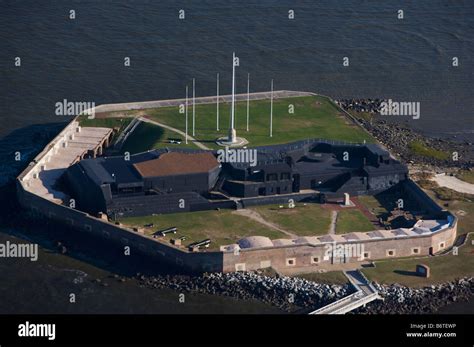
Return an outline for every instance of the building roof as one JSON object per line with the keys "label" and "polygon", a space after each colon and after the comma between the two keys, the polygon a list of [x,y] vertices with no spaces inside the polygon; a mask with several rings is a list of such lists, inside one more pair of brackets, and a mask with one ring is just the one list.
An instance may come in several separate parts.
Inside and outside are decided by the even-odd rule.
{"label": "building roof", "polygon": [[173,152],[169,152],[160,155],[158,158],[134,164],[133,165],[142,177],[151,177],[175,175],[207,172],[219,166],[219,163],[215,157],[211,152],[191,153]]}
{"label": "building roof", "polygon": [[273,242],[267,237],[261,236],[249,236],[238,241],[238,244],[242,249],[249,248],[273,247]]}
{"label": "building roof", "polygon": [[108,183],[125,184],[139,182],[140,178],[122,157],[111,157],[107,158],[86,159],[79,162],[78,164],[87,175],[95,182],[99,185]]}

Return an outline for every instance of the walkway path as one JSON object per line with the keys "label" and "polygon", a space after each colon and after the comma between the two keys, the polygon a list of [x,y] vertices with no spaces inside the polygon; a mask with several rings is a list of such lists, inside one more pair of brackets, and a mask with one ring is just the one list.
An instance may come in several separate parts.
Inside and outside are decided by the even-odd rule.
{"label": "walkway path", "polygon": [[336,230],[336,225],[337,221],[338,213],[336,210],[332,210],[331,213],[331,222],[329,228],[328,234],[330,235],[334,235]]}
{"label": "walkway path", "polygon": [[[164,124],[144,117],[140,117],[139,120],[145,122],[153,124],[172,131],[176,133],[177,133],[185,138],[186,136],[185,132],[184,132],[180,130]],[[188,134],[188,141],[190,141],[200,148],[206,150],[210,150],[210,148],[209,148]]]}
{"label": "walkway path", "polygon": [[353,310],[370,302],[381,298],[375,288],[359,270],[352,270],[350,271],[344,271],[345,275],[356,289],[356,292],[323,307],[308,314],[344,314]]}
{"label": "walkway path", "polygon": [[256,211],[249,209],[241,209],[231,212],[234,214],[238,214],[249,218],[255,221],[268,227],[281,232],[293,238],[297,237],[298,236],[294,234],[284,229],[283,229],[278,225],[273,223],[266,220]]}
{"label": "walkway path", "polygon": [[440,175],[436,175],[431,179],[436,182],[439,186],[448,188],[456,191],[461,193],[474,194],[474,184],[469,183],[461,180],[453,176],[451,176],[443,174],[438,174]]}
{"label": "walkway path", "polygon": [[[161,100],[140,102],[109,104],[100,105],[94,108],[95,113],[112,112],[130,110],[138,110],[154,108],[169,107],[178,106],[184,103],[186,99]],[[274,99],[283,98],[309,96],[316,94],[308,92],[280,90],[278,91],[274,91]],[[257,92],[255,93],[249,93],[249,100],[263,100],[271,98],[271,92]],[[213,104],[217,102],[217,96],[208,96],[204,97],[195,97],[195,104]],[[235,101],[247,101],[247,93],[243,93],[241,94],[235,94]],[[223,95],[218,97],[220,102],[230,102],[232,97],[231,95]]]}

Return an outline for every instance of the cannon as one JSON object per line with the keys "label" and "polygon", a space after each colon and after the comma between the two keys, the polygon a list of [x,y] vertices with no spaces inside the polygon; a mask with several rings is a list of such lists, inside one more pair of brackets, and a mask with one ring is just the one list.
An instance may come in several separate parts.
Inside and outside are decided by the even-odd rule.
{"label": "cannon", "polygon": [[177,227],[172,227],[165,229],[156,231],[153,235],[156,236],[156,235],[160,235],[164,237],[166,235],[171,233],[175,234],[177,231]]}
{"label": "cannon", "polygon": [[174,144],[179,144],[177,145],[181,144],[182,140],[181,142],[181,139],[177,138],[168,138],[169,143]]}
{"label": "cannon", "polygon": [[211,240],[210,239],[206,239],[201,241],[195,242],[189,245],[188,248],[192,249],[195,248],[199,248],[203,247],[208,248],[211,242]]}

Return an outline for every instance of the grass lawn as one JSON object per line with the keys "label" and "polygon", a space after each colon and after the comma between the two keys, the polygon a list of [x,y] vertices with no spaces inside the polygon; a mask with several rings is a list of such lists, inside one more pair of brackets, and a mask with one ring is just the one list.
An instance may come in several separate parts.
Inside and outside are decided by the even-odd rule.
{"label": "grass lawn", "polygon": [[[146,151],[152,149],[167,147],[171,148],[175,146],[193,148],[197,148],[193,143],[189,143],[186,145],[182,136],[169,130],[150,123],[141,122],[133,132],[128,137],[122,148],[122,153],[127,152],[127,151],[132,154]],[[168,140],[169,138],[180,139],[183,141],[180,145],[170,144]]]}
{"label": "grass lawn", "polygon": [[474,195],[458,192],[454,190],[444,187],[440,187],[436,182],[429,180],[423,179],[416,182],[424,189],[425,189],[432,198],[432,199],[436,200],[438,204],[442,206],[446,204],[450,205],[451,204],[462,201],[467,202],[474,202]]}
{"label": "grass lawn", "polygon": [[272,239],[283,238],[287,235],[273,229],[268,228],[261,224],[252,220],[239,215],[233,214],[231,210],[221,210],[219,211],[205,211],[158,215],[154,216],[134,217],[121,219],[120,222],[126,225],[139,227],[143,227],[145,224],[154,223],[154,228],[145,228],[145,233],[151,234],[157,230],[175,226],[178,228],[178,232],[165,237],[164,239],[177,238],[185,235],[186,239],[183,244],[186,245],[196,241],[200,241],[207,238],[211,239],[210,250],[219,250],[219,246],[233,243],[242,238],[255,235],[262,236],[266,236]]}
{"label": "grass lawn", "polygon": [[343,234],[353,232],[362,232],[371,231],[376,229],[372,224],[362,212],[356,209],[348,209],[339,211],[336,224],[336,234]]}
{"label": "grass lawn", "polygon": [[271,205],[252,207],[266,220],[282,227],[281,228],[291,232],[299,236],[311,236],[324,235],[328,233],[331,218],[331,214],[329,210],[322,207],[318,204],[312,203],[308,203],[305,205],[298,202],[294,208],[285,207],[280,210],[279,205]]}
{"label": "grass lawn", "polygon": [[449,153],[447,152],[441,151],[431,148],[427,147],[423,142],[419,141],[413,141],[408,145],[410,150],[413,154],[421,156],[428,157],[440,160],[445,160],[449,158]]}
{"label": "grass lawn", "polygon": [[[474,238],[471,236],[464,246],[460,248],[457,256],[451,254],[443,256],[413,259],[404,259],[376,261],[376,268],[366,268],[362,270],[367,277],[371,280],[386,284],[395,283],[413,287],[421,287],[432,284],[445,282],[466,276],[472,276],[474,273],[474,247],[471,242]],[[430,278],[423,278],[415,275],[416,265],[421,263],[429,266],[431,270]]]}
{"label": "grass lawn", "polygon": [[459,179],[469,183],[474,184],[474,171],[462,170],[456,174],[456,177]]}
{"label": "grass lawn", "polygon": [[[382,283],[398,283],[409,286],[420,287],[434,283],[446,282],[461,277],[474,275],[474,246],[472,245],[473,235],[470,235],[469,239],[463,247],[459,248],[458,256],[450,255],[415,259],[411,258],[376,261],[376,268],[367,268],[363,270],[369,279]],[[459,218],[458,227],[458,235],[474,232],[474,202],[458,200],[451,200],[444,207],[448,209]],[[420,263],[426,264],[431,267],[431,277],[427,279],[419,277],[413,275],[416,265]],[[447,203],[437,198],[437,193],[431,190],[427,190],[428,194],[442,206]]]}
{"label": "grass lawn", "polygon": [[358,200],[369,209],[369,211],[375,214],[375,216],[379,217],[383,215],[388,213],[388,211],[380,202],[380,201],[373,196],[367,195],[362,195],[357,197]]}
{"label": "grass lawn", "polygon": [[[274,99],[273,120],[273,137],[269,138],[270,108],[270,100],[258,100],[250,102],[250,131],[246,132],[246,102],[236,102],[236,117],[235,124],[238,135],[246,138],[250,142],[250,146],[254,146],[283,143],[310,138],[319,138],[339,140],[354,142],[375,142],[372,136],[346,119],[330,101],[324,98],[315,96]],[[220,131],[216,131],[216,104],[196,105],[196,138],[211,148],[218,148],[214,141],[219,137],[226,136],[229,123],[230,111],[230,103],[220,103]],[[167,107],[135,111],[127,111],[127,116],[146,113],[150,118],[185,132],[185,115],[179,113],[179,107]],[[192,123],[192,107],[188,109],[189,131],[191,135]],[[123,116],[124,112],[112,112],[107,116],[119,115]],[[294,114],[289,114],[289,104],[294,105]]]}
{"label": "grass lawn", "polygon": [[319,283],[330,284],[337,284],[341,285],[345,284],[349,282],[347,278],[342,271],[333,271],[329,272],[322,273],[312,272],[314,273],[299,274],[292,277],[297,277],[305,279],[311,281]]}

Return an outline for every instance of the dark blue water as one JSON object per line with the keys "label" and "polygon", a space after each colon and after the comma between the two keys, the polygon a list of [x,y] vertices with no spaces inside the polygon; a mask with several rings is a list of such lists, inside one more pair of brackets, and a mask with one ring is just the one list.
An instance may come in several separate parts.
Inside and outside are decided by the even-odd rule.
{"label": "dark blue water", "polygon": [[[275,88],[318,92],[335,98],[372,97],[421,102],[421,119],[409,121],[408,125],[421,130],[428,135],[470,140],[474,138],[474,106],[472,93],[474,44],[474,2],[441,0],[399,1],[340,0],[258,1],[118,1],[0,0],[0,186],[17,175],[19,171],[44,144],[48,137],[60,128],[56,123],[67,121],[64,117],[54,115],[54,104],[65,99],[72,101],[92,101],[97,104],[183,97],[186,83],[196,77],[197,96],[215,95],[215,74],[221,73],[221,93],[229,93],[231,77],[230,64],[233,50],[240,58],[241,64],[237,71],[237,92],[246,91],[246,74],[251,72],[251,91],[269,90],[270,79],[275,79]],[[30,271],[41,273],[34,285],[4,291],[2,312],[8,300],[22,307],[24,312],[52,312],[46,307],[37,305],[61,298],[70,284],[60,273],[69,267],[92,273],[98,271],[83,263],[71,265],[61,256]],[[110,312],[116,303],[124,301],[123,296],[112,294],[109,289],[88,289],[97,295],[77,312],[91,312],[105,297],[108,303],[100,312]],[[149,305],[149,293],[135,298],[124,311],[133,312],[133,307]],[[16,269],[3,266],[3,277],[21,273],[30,278],[25,267]],[[175,295],[169,293],[156,302],[157,308]],[[14,162],[13,155],[18,150],[24,155],[22,162]],[[459,57],[460,66],[454,69],[450,63],[453,56]],[[131,285],[124,293],[137,296],[138,290]],[[405,20],[397,20],[397,9],[405,10]],[[178,20],[179,9],[186,10],[186,20]],[[212,299],[207,298],[193,310],[197,312]],[[72,8],[76,11],[76,20],[70,20],[67,15]],[[123,58],[131,57],[131,67],[123,67]],[[350,67],[342,67],[342,58],[350,57]],[[288,9],[295,10],[295,20],[288,20]],[[14,59],[19,56],[23,66],[14,68]],[[59,305],[52,311],[59,312],[64,309]],[[228,302],[228,312],[236,306]],[[164,312],[174,311],[171,304]],[[225,304],[216,299],[215,306]]]}
{"label": "dark blue water", "polygon": [[[410,125],[432,135],[474,138],[474,130],[472,92],[474,44],[474,2],[445,0],[397,1],[314,0],[306,1],[149,1],[140,0],[118,1],[12,1],[0,0],[0,106],[0,137],[17,128],[36,123],[59,121],[54,114],[54,104],[62,99],[94,101],[98,104],[105,103],[182,97],[186,83],[195,76],[198,96],[215,94],[215,73],[222,75],[222,92],[230,92],[231,56],[234,50],[242,61],[237,73],[237,91],[245,91],[247,71],[252,75],[251,88],[255,91],[268,90],[273,77],[277,89],[308,90],[337,97],[379,97],[421,102],[421,120],[410,120]],[[22,68],[12,67],[16,55],[22,58]],[[459,57],[460,66],[454,69],[450,63],[453,56]],[[186,10],[186,20],[178,20],[178,9]],[[131,67],[125,68],[122,63],[125,56],[131,57]],[[397,9],[405,10],[405,20],[397,19]],[[350,57],[350,67],[342,67],[343,56]],[[75,20],[68,19],[69,9],[74,9],[77,16]],[[295,20],[288,20],[288,9],[295,10]]]}

